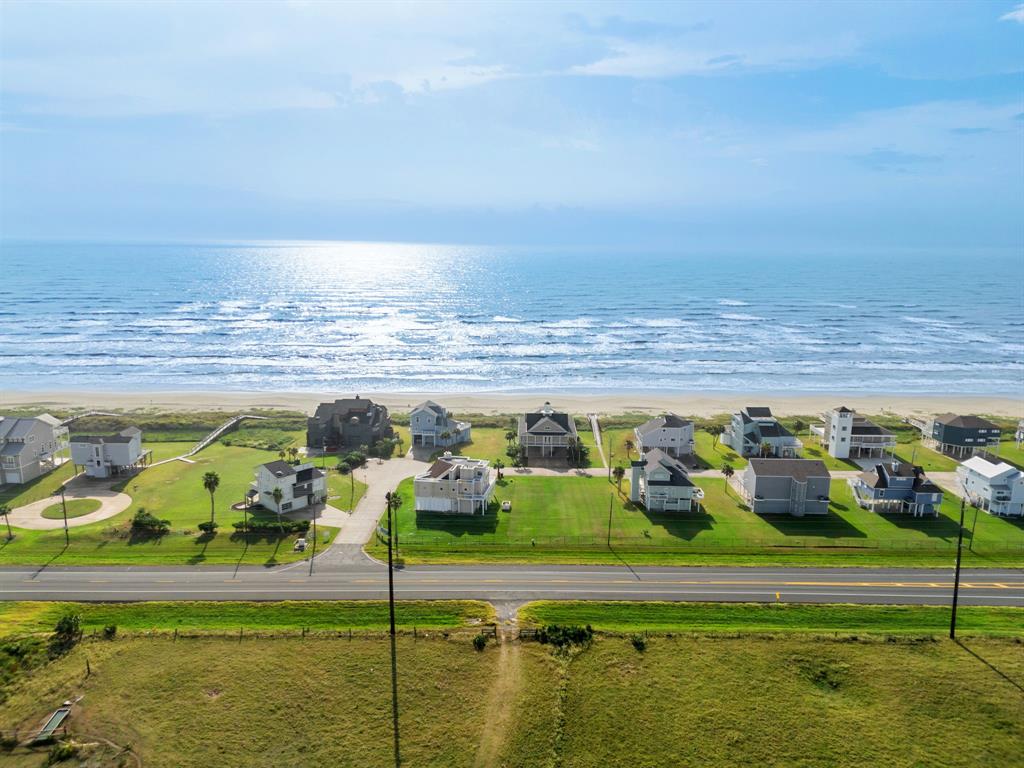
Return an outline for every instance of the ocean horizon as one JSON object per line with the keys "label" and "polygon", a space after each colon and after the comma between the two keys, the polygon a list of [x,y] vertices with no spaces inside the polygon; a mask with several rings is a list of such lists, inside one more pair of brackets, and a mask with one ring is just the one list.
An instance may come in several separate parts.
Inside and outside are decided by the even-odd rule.
{"label": "ocean horizon", "polygon": [[1024,385],[1024,294],[1019,281],[1020,255],[985,253],[983,270],[975,257],[932,259],[929,253],[727,256],[550,248],[344,242],[216,244],[19,243],[2,244],[3,279],[0,292],[0,387],[7,390],[502,392],[746,392],[1023,395]]}

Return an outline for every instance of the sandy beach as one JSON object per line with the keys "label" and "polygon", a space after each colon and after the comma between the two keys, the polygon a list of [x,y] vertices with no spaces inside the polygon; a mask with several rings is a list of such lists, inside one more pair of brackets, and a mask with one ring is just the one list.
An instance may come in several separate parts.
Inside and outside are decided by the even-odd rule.
{"label": "sandy beach", "polygon": [[[650,392],[635,391],[600,394],[560,392],[490,392],[470,393],[406,392],[398,393],[364,392],[358,393],[401,412],[426,399],[438,401],[454,411],[464,413],[513,413],[536,409],[547,399],[557,407],[575,413],[676,412],[682,415],[702,417],[733,411],[745,405],[768,405],[779,415],[814,415],[841,404],[866,413],[892,413],[907,416],[953,412],[1024,418],[1024,397],[972,396],[950,395],[807,394],[758,392],[748,395],[732,392]],[[283,408],[311,412],[318,403],[355,394],[350,392],[115,392],[61,391],[41,392],[7,391],[0,393],[0,407],[81,408],[107,409],[218,410],[233,412],[257,408]]]}

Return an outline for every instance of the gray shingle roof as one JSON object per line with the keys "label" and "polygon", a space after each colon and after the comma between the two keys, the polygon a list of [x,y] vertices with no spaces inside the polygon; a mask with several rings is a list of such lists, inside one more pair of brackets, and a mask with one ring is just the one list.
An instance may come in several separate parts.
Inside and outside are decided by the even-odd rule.
{"label": "gray shingle roof", "polygon": [[935,416],[935,421],[943,425],[957,427],[972,429],[998,429],[997,425],[987,420],[977,416],[971,415],[958,415],[950,413]]}
{"label": "gray shingle roof", "polygon": [[790,477],[803,482],[812,477],[831,477],[826,465],[821,460],[803,459],[768,459],[754,458],[749,460],[749,466],[755,475],[767,477]]}
{"label": "gray shingle roof", "polygon": [[654,418],[637,427],[637,431],[642,435],[664,428],[682,428],[693,423],[674,414],[669,413]]}
{"label": "gray shingle roof", "polygon": [[287,477],[296,474],[294,467],[290,464],[282,460],[273,460],[262,465],[273,474],[278,477]]}

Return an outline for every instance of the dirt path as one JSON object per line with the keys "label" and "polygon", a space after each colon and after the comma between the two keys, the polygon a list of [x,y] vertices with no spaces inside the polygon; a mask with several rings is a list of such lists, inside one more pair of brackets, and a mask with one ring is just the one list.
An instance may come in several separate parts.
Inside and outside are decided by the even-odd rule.
{"label": "dirt path", "polygon": [[509,731],[513,725],[516,714],[517,695],[521,684],[520,657],[521,647],[517,639],[513,639],[516,634],[515,619],[499,627],[499,640],[497,668],[496,675],[489,694],[484,725],[474,763],[477,768],[490,768],[498,764],[506,744]]}

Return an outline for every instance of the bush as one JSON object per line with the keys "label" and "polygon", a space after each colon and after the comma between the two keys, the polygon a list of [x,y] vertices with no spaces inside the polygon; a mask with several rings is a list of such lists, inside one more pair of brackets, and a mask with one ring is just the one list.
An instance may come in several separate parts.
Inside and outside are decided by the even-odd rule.
{"label": "bush", "polygon": [[265,534],[275,534],[282,535],[292,533],[306,533],[312,525],[309,520],[292,521],[287,519],[282,521],[250,518],[247,525],[244,521],[237,521],[231,524],[238,531]]}
{"label": "bush", "polygon": [[563,648],[572,645],[585,645],[591,643],[593,636],[592,626],[588,624],[584,627],[575,626],[548,625],[540,629],[538,639],[541,643],[554,645],[558,648]]}
{"label": "bush", "polygon": [[346,454],[341,459],[344,463],[348,464],[350,468],[362,467],[366,462],[367,457],[362,451],[354,450]]}
{"label": "bush", "polygon": [[132,519],[131,526],[132,530],[140,532],[164,534],[170,530],[170,520],[160,519],[149,513],[143,508],[139,508]]}
{"label": "bush", "polygon": [[47,759],[46,765],[51,765],[71,759],[77,756],[80,748],[75,744],[69,741],[61,741],[53,745],[50,750]]}
{"label": "bush", "polygon": [[349,474],[351,470],[351,466],[345,461],[339,461],[335,467],[336,471],[343,475]]}
{"label": "bush", "polygon": [[77,644],[82,637],[81,620],[79,614],[65,613],[58,621],[49,642],[51,656],[58,656],[64,654]]}
{"label": "bush", "polygon": [[479,633],[473,638],[472,643],[475,650],[479,652],[484,650],[486,648],[488,641],[488,636],[482,633]]}
{"label": "bush", "polygon": [[214,521],[205,521],[198,524],[197,527],[203,534],[215,533],[218,527],[218,523]]}
{"label": "bush", "polygon": [[646,649],[646,639],[642,635],[634,634],[630,636],[630,640],[633,646],[637,651],[643,653]]}
{"label": "bush", "polygon": [[107,640],[113,640],[117,633],[117,625],[111,624],[107,625],[103,628],[103,638]]}

